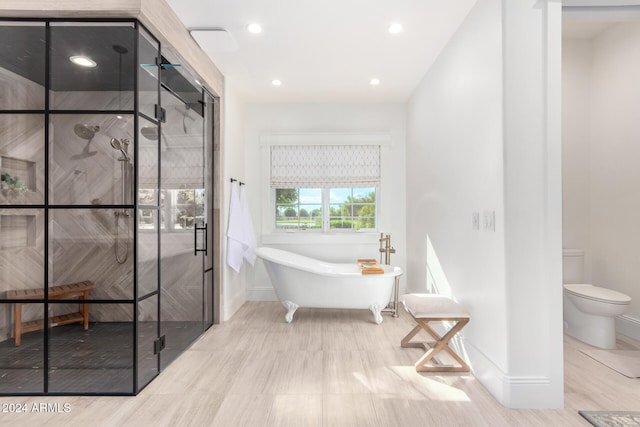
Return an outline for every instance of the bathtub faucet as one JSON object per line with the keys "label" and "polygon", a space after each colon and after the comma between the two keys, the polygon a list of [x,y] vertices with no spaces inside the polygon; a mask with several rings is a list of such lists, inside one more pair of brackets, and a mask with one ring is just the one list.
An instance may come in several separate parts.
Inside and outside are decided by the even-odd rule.
{"label": "bathtub faucet", "polygon": [[388,265],[390,264],[390,254],[397,252],[390,244],[390,234],[387,234],[385,238],[384,233],[381,233],[379,241],[380,243],[380,247],[379,252],[381,253],[380,258],[380,263],[382,263],[382,254],[385,253],[385,264]]}

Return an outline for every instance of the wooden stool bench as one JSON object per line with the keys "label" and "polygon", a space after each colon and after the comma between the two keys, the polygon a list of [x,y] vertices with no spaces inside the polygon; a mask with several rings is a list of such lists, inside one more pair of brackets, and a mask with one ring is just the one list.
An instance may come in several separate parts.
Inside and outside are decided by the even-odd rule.
{"label": "wooden stool bench", "polygon": [[[470,314],[459,304],[446,296],[431,294],[407,294],[402,297],[402,301],[406,309],[418,324],[415,328],[401,340],[401,348],[423,348],[427,351],[415,364],[416,371],[421,372],[468,372],[470,369],[467,363],[449,347],[448,342],[470,321]],[[442,336],[436,332],[428,323],[437,321],[451,321],[456,323]],[[443,365],[434,357],[443,350],[455,359],[459,366]],[[430,346],[425,342],[410,342],[422,329],[435,339],[435,345]],[[432,360],[434,364],[426,365]]]}
{"label": "wooden stool bench", "polygon": [[[81,301],[89,300],[89,291],[97,287],[90,281],[81,282],[50,287],[48,291],[48,295],[49,299],[64,299],[77,298]],[[22,303],[17,301],[14,305],[14,322],[13,335],[15,342],[15,346],[20,346],[21,342],[21,335],[28,332],[40,330],[44,329],[44,320],[38,320],[22,322]],[[78,312],[49,317],[48,322],[49,327],[74,323],[83,323],[85,330],[88,330],[89,316],[88,304],[80,302]],[[40,300],[44,299],[44,288],[32,289],[6,291],[6,298],[13,300]]]}

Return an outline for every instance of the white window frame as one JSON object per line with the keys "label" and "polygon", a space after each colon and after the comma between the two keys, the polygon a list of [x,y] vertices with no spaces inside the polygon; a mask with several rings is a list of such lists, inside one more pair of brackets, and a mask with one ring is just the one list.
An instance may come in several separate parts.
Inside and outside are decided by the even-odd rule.
{"label": "white window frame", "polygon": [[[372,235],[378,235],[378,230],[383,220],[380,216],[384,195],[382,190],[384,178],[384,152],[392,146],[392,139],[390,131],[382,131],[378,132],[344,132],[336,133],[332,132],[292,133],[269,133],[260,135],[260,173],[262,234],[261,239],[263,244],[302,243],[308,242],[311,236],[314,244],[329,243],[333,244],[342,242],[341,236],[345,237],[344,244],[369,243]],[[336,229],[324,231],[308,230],[276,230],[275,225],[275,191],[270,184],[270,149],[272,145],[302,145],[300,144],[319,145],[379,145],[381,149],[381,170],[380,185],[376,187],[376,229],[348,229],[344,230]]]}
{"label": "white window frame", "polygon": [[[278,229],[276,226],[276,218],[274,213],[273,227],[275,233],[297,232],[296,231],[312,233],[343,233],[366,232],[377,232],[379,225],[379,202],[380,186],[374,186],[376,194],[375,211],[375,227],[371,228],[364,228],[360,229],[356,228],[336,228],[332,229],[330,226],[331,217],[330,219],[330,191],[335,188],[320,188],[321,194],[322,224],[320,228],[294,229]],[[276,196],[277,188],[271,188],[272,193],[271,206],[274,212],[277,203]],[[352,189],[357,187],[342,187]],[[299,188],[311,188],[309,187],[296,187]]]}

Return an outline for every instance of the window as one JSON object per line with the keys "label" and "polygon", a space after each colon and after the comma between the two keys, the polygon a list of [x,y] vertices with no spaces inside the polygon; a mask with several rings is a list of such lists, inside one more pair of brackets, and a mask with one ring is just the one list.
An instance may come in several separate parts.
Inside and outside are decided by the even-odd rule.
{"label": "window", "polygon": [[371,188],[342,188],[329,190],[329,210],[330,214],[329,221],[329,229],[376,229],[376,188]]}
{"label": "window", "polygon": [[275,190],[275,228],[280,230],[293,229],[315,229],[324,231],[342,229],[375,229],[377,225],[377,190],[380,180],[380,145],[272,145],[271,150],[271,185]]}
{"label": "window", "polygon": [[[205,200],[204,189],[197,188],[195,189],[166,189],[159,192],[160,199],[161,229],[170,232],[185,232],[193,229],[195,223],[201,221],[204,217],[204,204]],[[155,224],[154,215],[157,209],[149,208],[145,209],[144,205],[151,205],[156,199],[156,190],[141,189],[138,194],[140,206],[139,229],[146,229],[151,230],[155,229]]]}
{"label": "window", "polygon": [[293,189],[276,189],[276,229],[321,229],[323,214],[322,189],[295,188]]}
{"label": "window", "polygon": [[[184,230],[192,230],[197,222],[201,222],[204,217],[204,204],[205,200],[204,189],[182,189],[180,190],[165,190],[164,198],[167,208],[163,220],[162,228],[173,231]],[[169,203],[166,203],[167,198],[169,198]]]}
{"label": "window", "polygon": [[301,188],[275,189],[276,209],[275,217],[276,229],[281,230],[305,230],[309,229],[324,230],[351,229],[376,229],[376,187],[368,188],[330,188],[326,189],[314,188]]}

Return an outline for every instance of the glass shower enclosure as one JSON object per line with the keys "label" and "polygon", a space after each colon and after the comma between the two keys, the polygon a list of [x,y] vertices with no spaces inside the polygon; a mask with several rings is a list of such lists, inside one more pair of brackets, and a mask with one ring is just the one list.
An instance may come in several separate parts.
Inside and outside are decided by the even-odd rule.
{"label": "glass shower enclosure", "polygon": [[203,88],[185,64],[175,63],[163,55],[161,43],[136,20],[16,20],[0,21],[0,395],[37,394],[136,394],[168,365],[213,323],[212,239],[213,171],[213,151],[216,98]]}

